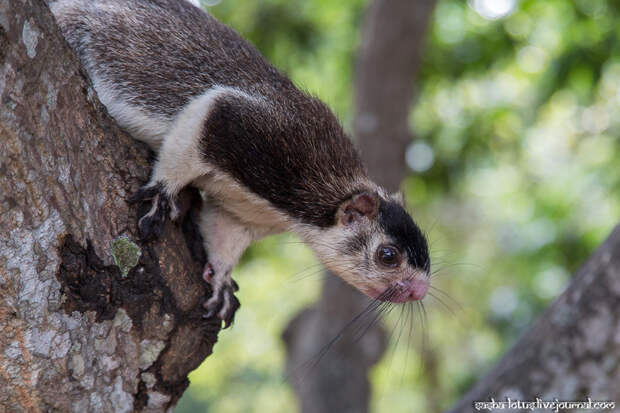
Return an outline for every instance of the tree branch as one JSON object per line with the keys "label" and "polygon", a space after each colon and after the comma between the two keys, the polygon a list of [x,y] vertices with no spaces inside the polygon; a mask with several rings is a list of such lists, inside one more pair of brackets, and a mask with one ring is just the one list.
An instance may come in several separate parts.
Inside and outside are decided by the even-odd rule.
{"label": "tree branch", "polygon": [[[0,389],[0,411],[163,411],[175,404],[188,383],[186,375],[211,353],[220,323],[202,320],[200,304],[208,292],[200,279],[201,263],[201,252],[199,236],[193,230],[191,211],[181,229],[170,223],[160,241],[145,243],[136,240],[136,208],[124,200],[149,178],[149,151],[117,128],[101,106],[57,28],[46,4],[41,0],[6,0],[0,4],[0,137],[0,227],[5,235],[0,238]],[[187,207],[198,200],[195,192],[185,194]]]}
{"label": "tree branch", "polygon": [[620,226],[619,224],[607,239],[576,274],[564,293],[558,297],[494,368],[449,411],[454,413],[475,411],[473,401],[504,400],[507,396],[514,400],[534,400],[538,397],[544,400],[583,400],[587,399],[616,401],[620,399]]}

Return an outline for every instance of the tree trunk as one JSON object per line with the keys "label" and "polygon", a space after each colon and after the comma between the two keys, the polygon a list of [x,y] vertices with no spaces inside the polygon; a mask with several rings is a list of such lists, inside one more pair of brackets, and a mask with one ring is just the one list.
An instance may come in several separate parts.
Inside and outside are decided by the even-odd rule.
{"label": "tree trunk", "polygon": [[[489,401],[492,397],[497,401],[504,401],[508,397],[514,400],[534,401],[538,398],[545,400],[584,401],[589,397],[593,400],[615,401],[617,407],[620,400],[620,224],[597,250],[577,273],[563,294],[557,298],[507,354],[450,412],[454,413],[479,411],[474,408],[474,401]],[[595,409],[592,411],[615,411],[611,410]],[[574,411],[571,409],[562,409],[559,411]]]}
{"label": "tree trunk", "polygon": [[419,68],[426,29],[435,4],[435,0],[375,0],[369,6],[363,28],[362,37],[356,68],[355,85],[355,111],[354,134],[370,174],[377,183],[392,191],[397,191],[407,171],[404,153],[413,138],[409,128],[408,120],[414,93],[414,80]]}
{"label": "tree trunk", "polygon": [[[356,68],[356,96],[355,135],[371,176],[380,184],[391,190],[398,188],[406,169],[404,155],[405,149],[412,139],[408,126],[408,115],[412,101],[414,80],[419,64],[424,34],[435,1],[428,0],[375,0],[369,6],[362,31],[362,40]],[[369,299],[335,277],[329,275],[324,282],[322,297],[314,307],[304,310],[289,324],[284,335],[288,353],[287,372],[299,399],[302,413],[348,412],[359,413],[368,412],[371,391],[367,372],[380,358],[386,347],[385,333],[379,324],[373,323],[374,313],[368,313],[346,328],[341,337],[341,331],[356,315],[363,313],[370,303]],[[325,347],[333,338],[338,338],[330,348]]]}
{"label": "tree trunk", "polygon": [[[201,264],[205,259],[198,235],[192,229],[193,210],[186,217],[181,228],[169,223],[160,241],[140,242],[136,235],[136,206],[126,204],[127,196],[148,180],[150,151],[118,129],[106,114],[63,39],[45,3],[41,0],[4,0],[0,2],[0,224],[0,389],[0,411],[85,411],[163,411],[172,407],[188,384],[187,375],[211,352],[219,330],[219,322],[202,320],[201,302],[208,292],[200,279]],[[186,203],[200,202],[196,192],[185,193]]]}

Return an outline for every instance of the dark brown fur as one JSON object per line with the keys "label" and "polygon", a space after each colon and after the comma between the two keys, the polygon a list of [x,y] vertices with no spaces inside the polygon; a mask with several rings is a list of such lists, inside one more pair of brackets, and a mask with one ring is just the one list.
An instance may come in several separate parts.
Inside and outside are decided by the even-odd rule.
{"label": "dark brown fur", "polygon": [[203,132],[203,154],[209,162],[230,173],[240,182],[252,191],[295,218],[310,224],[325,227],[334,225],[334,217],[339,205],[354,193],[361,192],[364,188],[355,186],[361,177],[365,177],[365,171],[356,151],[329,109],[319,101],[294,90],[283,90],[276,104],[251,101],[242,97],[227,97],[215,105]]}

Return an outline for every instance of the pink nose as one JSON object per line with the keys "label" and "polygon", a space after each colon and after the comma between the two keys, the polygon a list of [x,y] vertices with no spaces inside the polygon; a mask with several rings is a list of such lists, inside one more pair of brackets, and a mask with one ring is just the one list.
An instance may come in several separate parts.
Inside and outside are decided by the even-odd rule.
{"label": "pink nose", "polygon": [[424,298],[429,288],[429,281],[427,277],[417,277],[413,279],[400,280],[393,283],[391,288],[394,290],[394,295],[388,298],[388,301],[400,303],[403,302],[416,301]]}

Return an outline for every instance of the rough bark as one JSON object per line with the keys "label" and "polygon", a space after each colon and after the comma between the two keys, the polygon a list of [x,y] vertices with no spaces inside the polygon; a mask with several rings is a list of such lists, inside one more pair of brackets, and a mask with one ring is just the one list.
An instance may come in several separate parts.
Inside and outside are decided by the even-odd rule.
{"label": "rough bark", "polygon": [[497,401],[505,401],[508,396],[513,400],[534,401],[538,398],[545,400],[581,401],[585,399],[615,401],[617,409],[620,398],[620,224],[576,274],[564,293],[558,297],[496,366],[469,391],[450,411],[454,413],[478,411],[474,408],[473,401],[489,401],[492,397]]}
{"label": "rough bark", "polygon": [[[424,34],[434,2],[429,0],[375,0],[369,5],[362,31],[362,40],[356,67],[355,136],[370,173],[376,182],[391,190],[396,190],[404,176],[405,166],[404,152],[412,137],[408,127],[408,115],[412,101],[414,80],[419,64]],[[302,311],[289,325],[284,335],[288,353],[287,371],[299,399],[302,413],[346,412],[359,413],[368,412],[371,391],[368,376],[369,368],[379,360],[386,346],[385,334],[380,325],[375,324],[359,339],[374,318],[373,312],[368,314],[345,330],[345,334],[324,354],[326,344],[339,335],[343,327],[368,306],[369,300],[335,277],[330,276],[325,279],[321,300],[313,307]],[[322,359],[317,363],[320,354]]]}
{"label": "rough bark", "polygon": [[[201,319],[200,302],[208,292],[200,281],[201,262],[199,238],[192,229],[190,212],[183,225],[168,224],[160,241],[138,242],[136,234],[136,207],[125,202],[129,195],[147,180],[149,172],[149,150],[119,130],[105,113],[60,34],[46,4],[41,0],[0,0],[0,230],[0,411],[14,412],[25,411],[164,411],[174,405],[187,385],[187,374],[211,352],[220,323]],[[186,196],[198,203],[195,193]]]}

